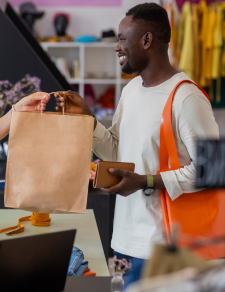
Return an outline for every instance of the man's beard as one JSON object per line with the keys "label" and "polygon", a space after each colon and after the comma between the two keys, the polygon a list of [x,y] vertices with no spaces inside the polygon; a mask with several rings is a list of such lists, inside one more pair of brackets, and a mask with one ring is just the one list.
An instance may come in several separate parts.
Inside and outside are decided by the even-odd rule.
{"label": "man's beard", "polygon": [[122,72],[126,74],[131,74],[136,73],[135,70],[132,69],[128,62],[126,62],[124,66],[122,68]]}

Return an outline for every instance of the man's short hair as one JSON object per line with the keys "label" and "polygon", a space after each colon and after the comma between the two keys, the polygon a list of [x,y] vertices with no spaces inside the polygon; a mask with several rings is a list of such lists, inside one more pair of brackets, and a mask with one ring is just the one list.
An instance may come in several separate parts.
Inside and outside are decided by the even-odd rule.
{"label": "man's short hair", "polygon": [[155,3],[144,3],[135,6],[127,11],[126,16],[132,16],[132,21],[135,22],[140,22],[147,29],[146,32],[148,31],[152,33],[153,37],[158,43],[162,43],[167,44],[170,42],[171,34],[171,29],[168,17],[168,15],[165,9],[159,5]]}

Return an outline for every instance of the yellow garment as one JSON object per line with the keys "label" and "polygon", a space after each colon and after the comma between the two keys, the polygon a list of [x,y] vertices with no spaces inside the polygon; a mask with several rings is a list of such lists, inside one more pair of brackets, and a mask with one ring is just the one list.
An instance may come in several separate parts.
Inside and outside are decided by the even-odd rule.
{"label": "yellow garment", "polygon": [[212,57],[213,47],[214,33],[216,18],[215,8],[213,7],[209,9],[208,16],[208,31],[206,37],[207,58],[206,69],[206,78],[210,80],[211,80],[212,64]]}
{"label": "yellow garment", "polygon": [[222,10],[222,6],[219,4],[215,4],[216,15],[216,19],[214,33],[213,43],[212,62],[212,70],[211,75],[212,79],[217,79],[216,86],[217,84],[216,95],[216,101],[218,104],[221,100],[221,68],[220,64],[221,60],[221,55],[223,42],[222,29],[222,23],[223,19]]}
{"label": "yellow garment", "polygon": [[[223,43],[225,44],[225,7],[225,3],[223,3],[221,4],[222,14],[222,33]],[[224,45],[223,44],[222,51],[221,68],[221,76],[225,77],[225,45]]]}
{"label": "yellow garment", "polygon": [[216,10],[216,19],[214,32],[213,41],[213,47],[212,66],[211,77],[214,79],[218,79],[216,78],[220,77],[220,60],[222,47],[223,43],[222,30],[222,6],[218,4],[217,4],[215,8]]}
{"label": "yellow garment", "polygon": [[17,234],[24,232],[24,224],[23,224],[20,222],[27,221],[31,221],[32,225],[37,226],[49,226],[51,221],[51,219],[49,216],[49,214],[43,213],[32,213],[32,215],[30,216],[23,217],[18,220],[18,224],[16,226],[10,227],[0,230],[0,233],[10,230],[16,229],[16,228],[20,227],[19,229],[6,233],[6,235],[10,235]]}
{"label": "yellow garment", "polygon": [[201,87],[205,87],[210,85],[210,83],[208,79],[207,81],[206,75],[207,55],[207,44],[208,24],[208,20],[209,10],[207,6],[205,1],[201,1],[199,7],[201,19],[201,30],[200,34],[201,54],[201,65],[200,82],[199,82]]}
{"label": "yellow garment", "polygon": [[182,71],[184,71],[192,80],[193,78],[193,47],[192,26],[192,20],[191,7],[190,2],[185,2],[182,8],[182,20],[184,29],[183,42],[180,60],[179,67]]}
{"label": "yellow garment", "polygon": [[193,71],[193,79],[197,84],[199,83],[200,71],[200,49],[199,30],[199,24],[200,20],[199,17],[198,4],[192,4],[192,18],[193,36],[193,60],[194,64]]}

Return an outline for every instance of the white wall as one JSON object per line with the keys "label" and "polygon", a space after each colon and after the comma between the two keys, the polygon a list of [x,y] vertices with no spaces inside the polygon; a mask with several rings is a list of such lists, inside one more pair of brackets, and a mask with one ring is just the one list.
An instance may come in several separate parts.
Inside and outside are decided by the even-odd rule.
{"label": "white wall", "polygon": [[71,22],[67,32],[72,36],[78,36],[82,34],[91,34],[100,37],[102,30],[107,30],[113,28],[117,34],[117,29],[120,22],[125,15],[126,11],[130,8],[138,4],[148,2],[154,2],[159,3],[159,0],[150,1],[136,0],[122,0],[122,7],[38,7],[39,10],[45,11],[45,16],[41,20],[37,20],[35,26],[35,30],[41,37],[46,36],[52,36],[54,33],[53,23],[52,22],[54,14],[58,12],[65,12],[70,14],[71,18]]}

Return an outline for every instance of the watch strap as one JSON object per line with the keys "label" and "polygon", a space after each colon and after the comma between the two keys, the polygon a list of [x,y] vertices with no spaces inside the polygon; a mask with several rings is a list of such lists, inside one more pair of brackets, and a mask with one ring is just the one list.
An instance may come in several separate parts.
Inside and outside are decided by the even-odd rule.
{"label": "watch strap", "polygon": [[154,187],[154,180],[152,175],[147,175],[147,187],[152,188]]}

